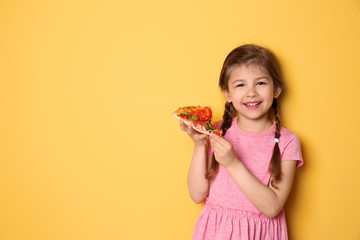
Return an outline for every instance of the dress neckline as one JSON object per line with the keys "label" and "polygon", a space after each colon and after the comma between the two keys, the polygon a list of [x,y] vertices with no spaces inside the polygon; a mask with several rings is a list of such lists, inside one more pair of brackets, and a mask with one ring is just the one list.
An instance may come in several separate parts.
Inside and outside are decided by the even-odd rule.
{"label": "dress neckline", "polygon": [[264,131],[258,132],[248,132],[243,130],[238,126],[237,121],[238,117],[235,117],[233,120],[233,124],[232,124],[236,129],[240,135],[251,137],[256,137],[265,136],[271,134],[271,133],[275,133],[276,129],[276,122],[274,121],[272,126],[268,129]]}

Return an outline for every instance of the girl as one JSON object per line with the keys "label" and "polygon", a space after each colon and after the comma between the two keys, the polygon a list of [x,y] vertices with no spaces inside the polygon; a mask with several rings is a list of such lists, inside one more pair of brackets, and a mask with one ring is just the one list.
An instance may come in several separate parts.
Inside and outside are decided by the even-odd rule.
{"label": "girl", "polygon": [[225,110],[222,121],[218,122],[217,126],[223,130],[223,138],[214,134],[209,137],[195,131],[187,125],[180,123],[181,129],[186,132],[194,142],[194,151],[188,175],[188,187],[191,199],[197,203],[206,202],[200,214],[193,233],[192,239],[226,240],[231,239],[287,239],[287,229],[283,207],[290,192],[296,167],[303,165],[299,139],[296,134],[280,126],[277,100],[284,88],[283,78],[278,60],[270,50],[256,45],[247,44],[239,47],[230,52],[223,65],[220,76],[219,85],[226,99]]}

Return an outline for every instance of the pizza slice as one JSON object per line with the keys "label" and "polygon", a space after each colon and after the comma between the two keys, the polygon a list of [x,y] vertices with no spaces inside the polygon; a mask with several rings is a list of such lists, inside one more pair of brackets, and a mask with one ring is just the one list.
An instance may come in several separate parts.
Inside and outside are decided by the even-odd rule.
{"label": "pizza slice", "polygon": [[194,129],[199,132],[210,135],[211,133],[215,134],[219,136],[222,136],[222,130],[217,129],[211,124],[212,112],[210,107],[193,106],[189,106],[187,107],[181,107],[176,110],[173,114],[174,117],[182,121],[186,124],[191,126]]}

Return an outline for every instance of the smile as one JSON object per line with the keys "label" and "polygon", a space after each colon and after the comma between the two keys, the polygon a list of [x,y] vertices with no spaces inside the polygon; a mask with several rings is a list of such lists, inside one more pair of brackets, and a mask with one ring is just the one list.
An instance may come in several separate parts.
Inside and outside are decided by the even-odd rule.
{"label": "smile", "polygon": [[260,102],[250,102],[248,103],[243,104],[249,109],[252,110],[259,108],[257,107],[262,103]]}
{"label": "smile", "polygon": [[246,103],[243,105],[250,106],[255,106],[260,104],[262,102],[253,102],[251,103]]}

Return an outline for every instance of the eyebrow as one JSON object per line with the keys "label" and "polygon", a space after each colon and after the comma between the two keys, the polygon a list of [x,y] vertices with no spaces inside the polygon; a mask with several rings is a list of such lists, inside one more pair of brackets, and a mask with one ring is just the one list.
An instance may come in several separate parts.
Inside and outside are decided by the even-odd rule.
{"label": "eyebrow", "polygon": [[[237,82],[243,82],[247,80],[244,79],[237,79],[233,81],[233,84]],[[266,76],[262,76],[254,79],[256,80],[254,81],[257,81],[264,78],[268,80],[269,80]]]}

